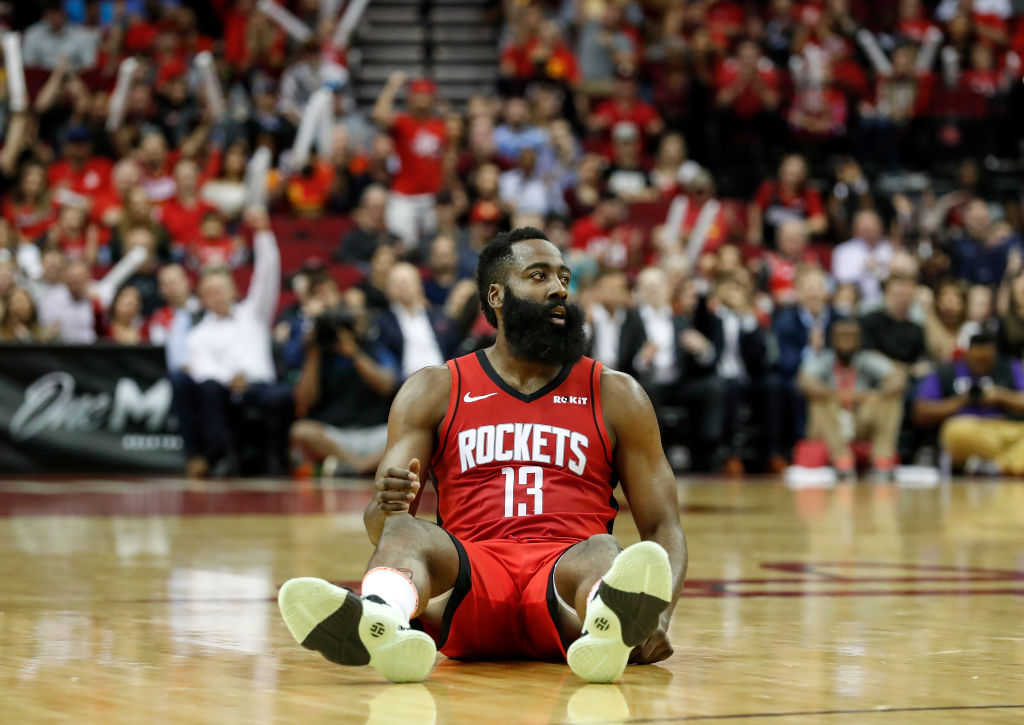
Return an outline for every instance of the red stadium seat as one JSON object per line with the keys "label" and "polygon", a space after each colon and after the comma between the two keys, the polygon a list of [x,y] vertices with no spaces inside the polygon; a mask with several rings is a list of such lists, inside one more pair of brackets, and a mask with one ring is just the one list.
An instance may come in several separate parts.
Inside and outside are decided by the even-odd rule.
{"label": "red stadium seat", "polygon": [[362,270],[357,265],[343,264],[334,264],[329,267],[330,273],[341,290],[345,290],[360,283],[364,277]]}
{"label": "red stadium seat", "polygon": [[332,253],[339,243],[343,234],[354,226],[354,222],[348,217],[327,217],[320,219],[305,219],[274,216],[272,220],[272,226],[277,237],[282,259],[282,269],[286,275],[302,267],[307,260],[312,259],[328,262]]}

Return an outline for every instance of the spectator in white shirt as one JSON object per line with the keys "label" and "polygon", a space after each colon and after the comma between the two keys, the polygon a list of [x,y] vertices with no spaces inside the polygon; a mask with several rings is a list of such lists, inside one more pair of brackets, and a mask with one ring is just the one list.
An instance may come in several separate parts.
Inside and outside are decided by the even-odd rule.
{"label": "spectator in white shirt", "polygon": [[395,265],[389,273],[387,292],[390,305],[381,315],[378,321],[381,331],[381,342],[399,363],[403,380],[422,368],[431,365],[439,365],[454,356],[459,342],[457,330],[453,322],[442,313],[429,307],[424,296],[422,281],[418,270],[411,264],[401,263]]}
{"label": "spectator in white shirt", "polygon": [[25,273],[22,282],[29,289],[37,305],[41,305],[44,299],[55,289],[63,284],[64,271],[67,260],[66,256],[59,247],[50,247],[42,251],[40,263],[41,269],[37,278]]}
{"label": "spectator in white shirt", "polygon": [[882,294],[882,282],[887,278],[889,265],[893,255],[893,248],[890,242],[883,237],[883,224],[878,214],[871,210],[862,210],[855,215],[853,223],[853,238],[846,242],[840,244],[835,248],[832,259],[832,269],[833,275],[839,284],[850,283],[857,284],[861,294],[862,305],[866,308],[877,306],[881,302]]}
{"label": "spectator in white shirt", "polygon": [[50,336],[55,334],[62,343],[91,344],[97,340],[96,321],[108,308],[121,284],[130,277],[148,256],[145,249],[135,248],[126,255],[100,282],[92,283],[88,264],[82,260],[72,260],[64,269],[64,283],[50,290],[40,306],[40,319]]}
{"label": "spectator in white shirt", "polygon": [[[723,401],[725,393],[724,383],[715,373],[721,350],[684,316],[674,314],[671,304],[669,284],[665,272],[659,268],[650,267],[643,270],[637,278],[636,293],[641,324],[623,328],[623,335],[629,336],[623,347],[633,364],[633,372],[648,393],[656,407],[678,406],[686,410],[695,432],[690,441],[695,468],[706,470],[711,467],[723,432]],[[682,441],[671,439],[675,432],[667,432],[668,443],[678,443]]]}
{"label": "spectator in white shirt", "polygon": [[236,290],[230,273],[220,269],[207,270],[199,282],[199,295],[206,311],[202,318],[187,334],[183,374],[172,375],[175,405],[188,459],[187,474],[191,477],[237,475],[239,463],[229,423],[233,407],[257,408],[264,414],[267,456],[274,456],[290,422],[292,405],[291,390],[276,384],[276,374],[271,352],[271,329],[280,291],[280,258],[277,242],[264,209],[252,209],[247,215],[247,221],[254,230],[254,270],[247,297],[236,304]]}
{"label": "spectator in white shirt", "polygon": [[629,355],[628,351],[624,351],[624,344],[629,337],[623,333],[626,328],[641,325],[640,319],[630,305],[631,295],[629,284],[625,273],[619,270],[608,269],[601,272],[595,281],[592,289],[593,303],[588,310],[589,327],[592,349],[591,356],[609,368],[622,371],[632,371],[632,360],[628,359]]}
{"label": "spectator in white shirt", "polygon": [[24,65],[29,68],[54,69],[64,57],[74,70],[90,69],[96,64],[99,41],[98,33],[93,29],[74,24],[68,23],[60,0],[48,0],[44,3],[43,18],[27,29],[25,33],[22,55]]}
{"label": "spectator in white shirt", "polygon": [[565,213],[566,207],[562,193],[556,181],[557,173],[551,172],[545,173],[538,163],[538,158],[541,147],[538,143],[530,143],[519,150],[515,167],[502,173],[499,178],[499,195],[502,202],[509,208],[518,213],[532,213],[544,216],[553,213]]}
{"label": "spectator in white shirt", "polygon": [[155,312],[148,320],[148,335],[151,343],[157,345],[165,345],[167,367],[170,372],[176,372],[184,366],[187,358],[187,334],[193,323],[193,317],[200,311],[199,299],[192,294],[191,285],[183,267],[179,264],[169,264],[161,268],[158,273],[158,280],[160,296],[166,304]]}

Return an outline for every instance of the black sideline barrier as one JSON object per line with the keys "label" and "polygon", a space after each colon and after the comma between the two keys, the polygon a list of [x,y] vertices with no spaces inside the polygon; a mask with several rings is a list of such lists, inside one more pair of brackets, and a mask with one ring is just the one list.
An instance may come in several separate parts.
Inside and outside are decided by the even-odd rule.
{"label": "black sideline barrier", "polygon": [[167,374],[163,347],[99,345],[89,346],[29,345],[0,345],[0,474],[7,479],[11,473],[133,473],[180,472],[184,465],[183,445],[172,412],[172,389]]}

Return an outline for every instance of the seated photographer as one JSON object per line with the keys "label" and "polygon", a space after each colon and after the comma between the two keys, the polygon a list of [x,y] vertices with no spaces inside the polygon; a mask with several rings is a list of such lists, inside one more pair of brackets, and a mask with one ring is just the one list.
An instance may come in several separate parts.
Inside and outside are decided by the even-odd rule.
{"label": "seated photographer", "polygon": [[940,427],[939,436],[943,446],[951,456],[954,467],[963,468],[970,472],[1002,473],[1016,475],[1024,474],[1024,420],[1019,420],[1024,414],[1024,373],[1020,361],[999,354],[996,336],[989,333],[978,333],[971,338],[964,359],[941,365],[936,372],[922,380],[918,387],[913,409],[914,424],[924,427]]}
{"label": "seated photographer", "polygon": [[367,474],[375,471],[385,448],[387,437],[387,418],[391,399],[399,380],[399,367],[395,358],[378,339],[378,331],[369,324],[363,296],[359,290],[348,290],[343,304],[328,310],[316,318],[306,337],[306,353],[300,379],[293,390],[299,419],[291,427],[290,435],[293,447],[298,448],[315,460],[323,462],[323,474],[329,476],[335,473]]}
{"label": "seated photographer", "polygon": [[872,446],[873,476],[880,480],[890,480],[894,473],[896,445],[902,417],[902,393],[906,379],[899,366],[877,352],[862,349],[860,323],[852,318],[833,321],[831,332],[832,349],[823,350],[805,359],[799,371],[798,386],[809,402],[808,438],[823,440],[840,479],[851,479],[855,473],[855,461],[850,444],[857,440],[870,439]]}

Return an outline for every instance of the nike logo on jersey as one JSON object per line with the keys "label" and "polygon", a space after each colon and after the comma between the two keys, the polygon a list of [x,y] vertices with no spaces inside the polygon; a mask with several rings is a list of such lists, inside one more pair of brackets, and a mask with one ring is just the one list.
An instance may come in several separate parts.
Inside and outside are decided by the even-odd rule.
{"label": "nike logo on jersey", "polygon": [[493,393],[482,395],[476,396],[472,396],[468,391],[463,398],[465,403],[470,403],[485,399],[493,396],[498,393]]}

